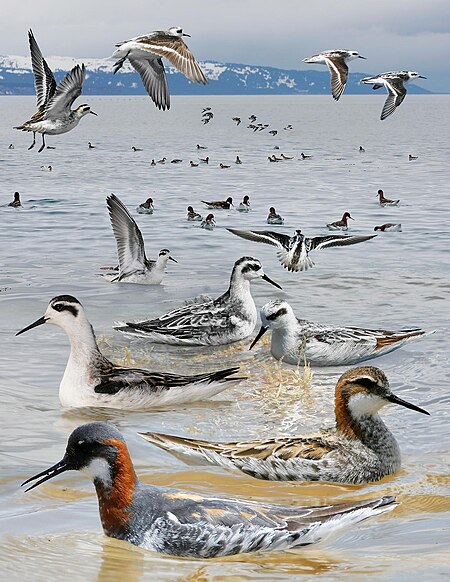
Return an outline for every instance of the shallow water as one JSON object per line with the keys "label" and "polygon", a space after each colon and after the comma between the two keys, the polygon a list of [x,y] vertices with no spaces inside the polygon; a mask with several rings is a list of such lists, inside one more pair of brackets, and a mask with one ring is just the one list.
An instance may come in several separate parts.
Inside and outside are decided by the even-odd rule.
{"label": "shallow water", "polygon": [[[0,497],[1,570],[11,579],[125,580],[271,580],[336,580],[437,579],[450,573],[449,526],[450,511],[448,358],[449,300],[448,219],[450,209],[448,147],[450,96],[408,96],[398,113],[381,124],[378,119],[384,98],[346,96],[337,104],[328,97],[174,97],[171,112],[158,112],[147,98],[86,97],[98,117],[83,119],[76,131],[46,140],[57,150],[26,151],[32,136],[10,129],[34,112],[33,98],[0,97],[0,168],[2,180],[0,203],[0,396]],[[260,258],[268,275],[284,287],[280,292],[261,280],[251,285],[258,307],[274,297],[286,298],[300,317],[322,322],[384,328],[422,327],[437,333],[372,362],[385,371],[396,394],[430,411],[430,417],[391,405],[381,412],[403,450],[402,472],[370,486],[351,486],[269,483],[213,467],[190,467],[138,438],[137,431],[154,430],[225,440],[305,432],[333,422],[333,389],[344,368],[313,369],[313,384],[304,386],[289,366],[276,367],[266,344],[248,353],[249,341],[222,348],[177,348],[132,342],[111,330],[112,321],[158,315],[201,293],[217,295],[225,291],[233,262],[244,254]],[[199,561],[163,557],[102,536],[93,486],[80,475],[70,472],[25,495],[19,488],[20,482],[61,459],[68,434],[77,425],[93,420],[112,420],[124,433],[143,482],[280,503],[318,504],[395,493],[402,504],[391,513],[367,523],[330,542],[297,551]],[[70,293],[83,302],[107,356],[122,361],[129,345],[134,361],[151,368],[192,373],[240,363],[249,380],[207,402],[165,411],[135,413],[107,410],[62,410],[57,392],[68,354],[68,343],[61,329],[46,325],[17,338],[13,334],[42,315],[50,297]],[[402,222],[404,232],[384,233],[368,243],[314,253],[315,268],[293,275],[280,268],[273,248],[236,238],[225,227],[264,229],[268,208],[272,204],[286,218],[284,233],[301,227],[307,235],[327,234],[324,224],[352,212],[351,233],[369,233],[377,223]],[[130,207],[144,235],[148,255],[153,258],[160,248],[169,248],[179,264],[170,263],[162,286],[112,285],[98,277],[99,266],[115,264],[115,246],[104,199],[112,191]],[[188,204],[204,213],[200,199],[240,198],[249,194],[253,212],[217,211],[217,229],[209,233],[184,220]],[[246,120],[251,113],[280,132],[274,137],[231,122],[236,114]],[[379,208],[374,194],[382,187],[387,197],[402,199],[399,208]],[[151,195],[157,209],[152,216],[135,215],[134,208]],[[272,165],[266,160],[276,146],[296,159]],[[210,105],[216,115],[210,125],[201,125],[201,107]],[[183,164],[148,165],[151,159],[182,157]],[[16,189],[22,194],[23,209],[6,207]],[[210,165],[190,168],[187,161],[210,155]],[[312,160],[297,161],[301,151],[313,155]],[[236,154],[244,161],[240,167],[233,164]],[[218,163],[231,163],[231,169],[221,170]],[[198,154],[196,143],[209,146]],[[132,144],[145,151],[132,153]],[[408,153],[420,156],[409,163]],[[52,173],[40,168],[52,164]],[[293,131],[281,129],[291,122]],[[88,140],[97,146],[88,151]]]}

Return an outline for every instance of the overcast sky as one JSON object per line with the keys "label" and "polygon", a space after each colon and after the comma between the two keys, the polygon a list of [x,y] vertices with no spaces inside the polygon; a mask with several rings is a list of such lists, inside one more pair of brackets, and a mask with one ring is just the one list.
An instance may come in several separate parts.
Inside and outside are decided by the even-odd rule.
{"label": "overcast sky", "polygon": [[193,37],[186,41],[198,60],[212,60],[301,69],[312,66],[300,62],[303,58],[325,49],[344,48],[356,50],[368,60],[355,62],[353,69],[373,73],[404,69],[415,70],[429,79],[421,85],[433,90],[450,91],[450,0],[274,0],[107,0],[74,0],[70,4],[62,0],[18,0],[2,3],[0,54],[24,55],[28,53],[27,30],[31,27],[45,56],[103,57],[111,55],[115,43],[143,33],[179,25]]}

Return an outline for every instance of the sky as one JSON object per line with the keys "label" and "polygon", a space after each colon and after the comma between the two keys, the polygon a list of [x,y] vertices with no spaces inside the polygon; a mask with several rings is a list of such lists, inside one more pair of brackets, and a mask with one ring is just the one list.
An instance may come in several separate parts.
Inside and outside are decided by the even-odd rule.
{"label": "sky", "polygon": [[450,0],[276,0],[158,0],[75,0],[69,4],[61,0],[19,0],[2,4],[0,54],[28,55],[27,30],[32,28],[43,53],[48,56],[107,57],[113,52],[115,43],[148,32],[180,25],[192,38],[185,39],[197,59],[271,66],[290,69],[304,69],[313,66],[302,63],[302,59],[323,50],[337,48],[356,50],[368,60],[353,62],[353,70],[372,74],[405,69],[414,70],[428,78],[419,84],[433,91],[450,91]]}

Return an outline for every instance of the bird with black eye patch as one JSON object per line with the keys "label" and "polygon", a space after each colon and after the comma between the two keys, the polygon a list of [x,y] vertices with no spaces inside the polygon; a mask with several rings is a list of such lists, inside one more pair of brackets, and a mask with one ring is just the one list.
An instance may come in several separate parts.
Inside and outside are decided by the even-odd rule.
{"label": "bird with black eye patch", "polygon": [[202,220],[202,216],[194,210],[192,206],[188,206],[187,211],[187,220],[193,222],[203,221]]}
{"label": "bird with black eye patch", "polygon": [[345,212],[340,220],[327,224],[327,228],[330,230],[336,230],[347,231],[348,229],[348,219],[354,220],[354,219],[350,214],[349,212]]}
{"label": "bird with black eye patch", "polygon": [[248,195],[244,195],[242,202],[237,206],[236,210],[239,212],[243,212],[245,213],[250,211],[251,210],[250,199]]}
{"label": "bird with black eye patch", "polygon": [[244,339],[252,333],[257,323],[257,311],[250,287],[251,281],[260,278],[281,289],[279,285],[273,281],[265,274],[261,263],[258,259],[251,257],[242,257],[236,261],[232,270],[229,287],[225,293],[216,299],[209,298],[191,301],[180,308],[176,309],[157,318],[136,322],[120,323],[113,327],[118,331],[136,337],[144,338],[150,342],[178,345],[224,345]]}
{"label": "bird with black eye patch", "polygon": [[140,214],[153,214],[154,210],[153,200],[151,197],[147,198],[145,202],[140,204],[136,209],[136,212]]}
{"label": "bird with black eye patch", "polygon": [[388,403],[393,403],[429,416],[427,411],[398,397],[391,391],[387,377],[381,369],[367,366],[349,369],[338,380],[335,391],[335,426],[311,434],[269,438],[259,440],[235,442],[214,442],[156,433],[140,433],[143,438],[157,446],[192,464],[213,464],[229,468],[235,468],[255,478],[278,481],[320,481],[353,484],[369,483],[396,473],[401,468],[401,455],[397,441],[378,414],[379,410]]}
{"label": "bird with black eye patch", "polygon": [[206,399],[221,392],[241,379],[233,376],[240,368],[236,367],[195,375],[183,375],[118,366],[109,361],[99,350],[93,328],[86,316],[83,306],[74,296],[64,295],[52,298],[43,317],[16,333],[19,335],[36,327],[47,323],[59,326],[66,332],[70,342],[71,350],[64,374],[60,384],[59,393],[60,402],[65,407],[82,407],[93,406],[133,410],[138,410],[170,405],[184,404]]}

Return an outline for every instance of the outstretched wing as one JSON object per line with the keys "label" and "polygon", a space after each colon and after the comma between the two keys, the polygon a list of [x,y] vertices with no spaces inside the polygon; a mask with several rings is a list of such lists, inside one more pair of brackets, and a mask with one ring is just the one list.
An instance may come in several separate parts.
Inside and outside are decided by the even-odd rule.
{"label": "outstretched wing", "polygon": [[74,101],[81,95],[83,83],[85,79],[85,67],[83,63],[81,66],[77,65],[70,71],[58,85],[53,96],[48,102],[46,106],[46,116],[49,118],[56,118],[65,113],[70,109]]}
{"label": "outstretched wing", "polygon": [[316,237],[308,239],[309,243],[309,250],[319,250],[337,246],[346,246],[355,244],[366,241],[373,238],[378,235],[330,235],[328,236],[324,236]]}
{"label": "outstretched wing", "polygon": [[137,59],[133,57],[128,57],[130,62],[133,67],[139,74],[147,92],[158,108],[164,110],[170,108],[170,98],[164,66],[160,57],[148,59]]}
{"label": "outstretched wing", "polygon": [[325,58],[325,61],[328,67],[331,77],[331,82],[330,80],[332,95],[335,100],[339,100],[345,88],[347,80],[348,74],[348,68],[343,57],[335,56]]}
{"label": "outstretched wing", "polygon": [[43,109],[54,94],[56,89],[56,82],[52,72],[42,54],[31,29],[30,29],[28,33],[34,79],[38,109]]}
{"label": "outstretched wing", "polygon": [[245,231],[236,229],[232,229],[228,228],[227,230],[234,234],[243,238],[254,242],[258,242],[272,245],[277,247],[281,250],[285,251],[289,250],[290,246],[291,237],[287,235],[281,233],[269,231]]}
{"label": "outstretched wing", "polygon": [[385,79],[385,85],[388,92],[388,95],[384,105],[382,111],[380,118],[382,120],[386,119],[389,116],[394,113],[395,109],[402,103],[405,97],[407,92],[405,87],[404,87],[402,79],[396,78]]}

